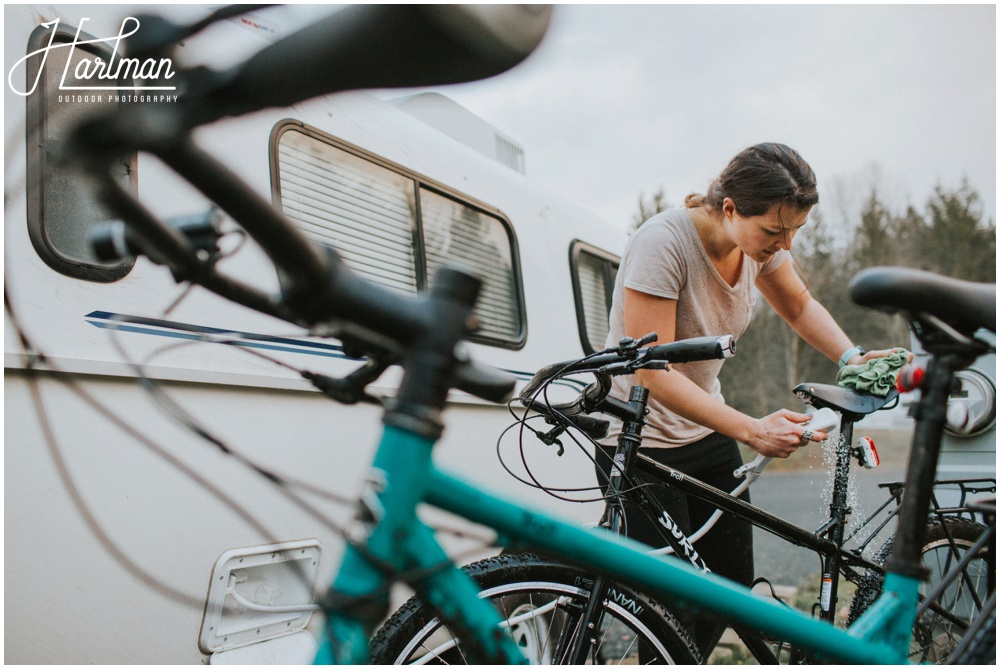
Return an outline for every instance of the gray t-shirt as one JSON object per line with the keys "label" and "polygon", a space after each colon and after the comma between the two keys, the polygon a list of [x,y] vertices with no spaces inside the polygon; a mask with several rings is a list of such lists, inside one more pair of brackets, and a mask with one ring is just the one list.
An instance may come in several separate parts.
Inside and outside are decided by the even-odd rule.
{"label": "gray t-shirt", "polygon": [[[607,346],[616,346],[625,333],[624,322],[625,287],[655,296],[677,300],[675,339],[730,334],[738,338],[747,327],[756,301],[755,282],[758,276],[772,272],[790,255],[784,249],[761,264],[744,255],[741,271],[735,286],[730,286],[717,271],[701,241],[694,223],[686,209],[674,209],[656,215],[643,224],[628,240],[615,283]],[[651,447],[674,447],[689,444],[709,434],[712,430],[679,416],[651,397],[649,404],[649,424],[643,429],[643,445]],[[718,377],[723,360],[679,364],[671,367],[670,373],[681,373],[717,399],[724,402]],[[623,399],[628,398],[628,389],[635,384],[635,376],[621,376],[614,379],[613,396]],[[613,445],[621,423],[614,418],[606,445]]]}

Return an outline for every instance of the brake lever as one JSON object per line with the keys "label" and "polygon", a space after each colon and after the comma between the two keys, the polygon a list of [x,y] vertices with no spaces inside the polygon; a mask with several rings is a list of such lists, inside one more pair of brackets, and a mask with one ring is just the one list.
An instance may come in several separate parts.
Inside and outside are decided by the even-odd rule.
{"label": "brake lever", "polygon": [[555,425],[552,430],[546,433],[542,433],[536,430],[535,436],[546,445],[557,445],[557,456],[561,457],[564,453],[565,449],[562,442],[557,438],[566,431],[566,426],[557,423],[549,417],[545,417],[545,422],[551,425]]}
{"label": "brake lever", "polygon": [[668,361],[659,360],[647,360],[650,349],[646,348],[639,350],[635,358],[620,362],[610,364],[600,368],[597,372],[614,376],[626,374],[631,374],[640,369],[663,370],[669,371]]}
{"label": "brake lever", "polygon": [[629,355],[647,345],[657,341],[658,337],[657,332],[651,332],[637,340],[630,337],[625,337],[620,340],[617,348],[611,350],[621,355]]}
{"label": "brake lever", "polygon": [[[148,257],[153,263],[170,266],[166,260],[158,256],[155,246],[151,246],[135,233],[121,220],[111,220],[94,226],[87,234],[93,252],[100,261],[110,263],[143,256]],[[218,208],[213,206],[204,212],[165,219],[163,225],[181,234],[197,257],[210,266],[221,258],[219,242],[223,234],[220,227],[222,216]]]}

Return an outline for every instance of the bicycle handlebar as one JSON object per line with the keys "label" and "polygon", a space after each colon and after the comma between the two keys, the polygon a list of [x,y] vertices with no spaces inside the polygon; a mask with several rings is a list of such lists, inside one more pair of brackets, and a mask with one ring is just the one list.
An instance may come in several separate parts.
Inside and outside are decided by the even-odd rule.
{"label": "bicycle handlebar", "polygon": [[680,340],[652,347],[649,357],[654,360],[659,360],[670,363],[682,363],[720,359],[726,359],[734,356],[736,351],[736,340],[731,334],[721,336],[709,336]]}
{"label": "bicycle handlebar", "polygon": [[[624,340],[622,345],[582,359],[549,365],[540,370],[522,390],[518,399],[526,408],[542,413],[559,413],[568,417],[592,412],[606,399],[611,389],[610,377],[634,373],[638,369],[667,369],[667,365],[728,358],[735,355],[736,345],[735,339],[732,335],[696,337],[643,348],[638,345],[647,340],[655,341],[655,332],[638,341]],[[534,401],[533,397],[541,386],[557,378],[578,373],[594,373],[597,381],[589,385],[573,400],[566,403],[546,406]],[[578,426],[586,432],[599,430],[604,422],[591,419]]]}

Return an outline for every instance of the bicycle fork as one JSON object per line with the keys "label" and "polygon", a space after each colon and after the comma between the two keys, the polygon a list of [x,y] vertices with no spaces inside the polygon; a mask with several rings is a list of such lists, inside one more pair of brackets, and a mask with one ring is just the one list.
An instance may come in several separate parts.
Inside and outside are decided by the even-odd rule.
{"label": "bicycle fork", "polygon": [[521,664],[527,661],[511,638],[500,628],[501,618],[490,603],[478,597],[479,589],[473,580],[452,564],[429,528],[419,521],[415,510],[428,494],[428,482],[433,472],[432,451],[444,428],[439,417],[446,403],[450,382],[458,364],[457,342],[461,340],[480,284],[476,278],[451,270],[439,270],[427,308],[427,328],[413,335],[415,339],[400,388],[384,415],[385,428],[352,524],[345,533],[347,543],[340,569],[322,604],[327,614],[327,633],[316,657],[317,663],[367,663],[369,636],[388,610],[389,586],[395,576],[405,579],[439,614],[442,620],[466,641],[466,650],[473,661],[494,664]]}
{"label": "bicycle fork", "polygon": [[[625,488],[624,481],[631,475],[631,466],[641,441],[641,432],[645,424],[649,391],[641,386],[632,386],[628,403],[615,402],[609,398],[604,401],[604,409],[620,418],[623,424],[609,474],[608,487],[606,492],[607,504],[600,525],[615,534],[626,535],[625,511],[621,496]],[[592,584],[587,604],[579,620],[578,630],[558,652],[561,664],[584,665],[588,656],[598,651],[600,632],[603,614],[603,603],[611,594],[613,587],[611,580],[598,575]]]}

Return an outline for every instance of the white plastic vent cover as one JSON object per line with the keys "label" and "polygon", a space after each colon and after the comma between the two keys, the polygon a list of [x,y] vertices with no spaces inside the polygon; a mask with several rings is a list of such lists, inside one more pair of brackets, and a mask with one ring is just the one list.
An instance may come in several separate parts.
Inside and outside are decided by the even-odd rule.
{"label": "white plastic vent cover", "polygon": [[213,570],[200,639],[201,649],[207,653],[216,653],[299,632],[308,624],[317,607],[311,604],[311,595],[321,555],[320,543],[314,539],[228,550],[218,560]]}

